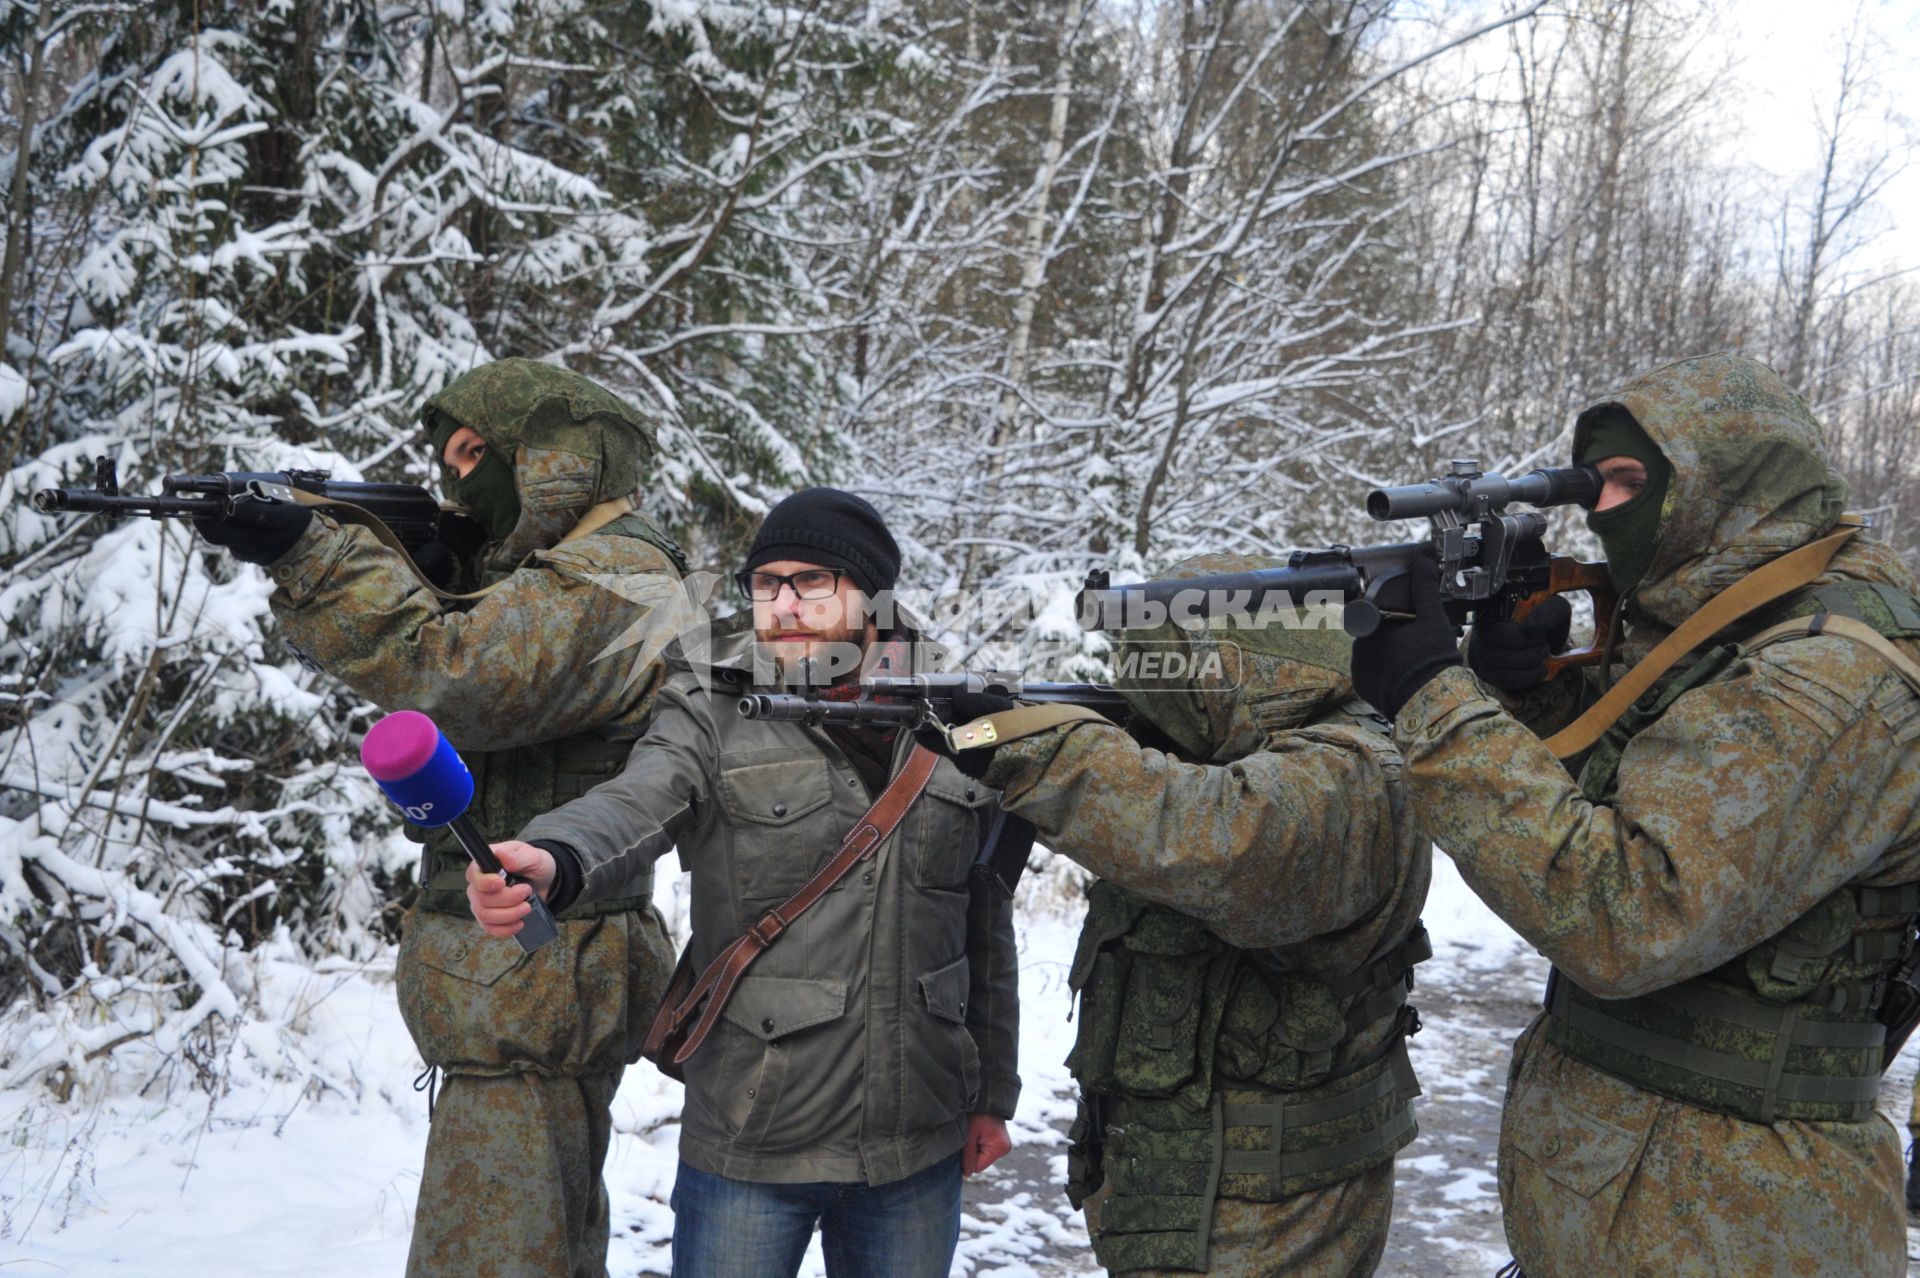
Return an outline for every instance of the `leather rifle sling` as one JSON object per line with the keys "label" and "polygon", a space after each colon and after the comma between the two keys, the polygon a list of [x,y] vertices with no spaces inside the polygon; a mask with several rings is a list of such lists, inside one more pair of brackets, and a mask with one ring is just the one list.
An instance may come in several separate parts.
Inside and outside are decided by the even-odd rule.
{"label": "leather rifle sling", "polygon": [[641,1053],[651,1058],[705,998],[706,1006],[672,1062],[682,1065],[702,1044],[717,1022],[745,970],[858,863],[867,860],[892,832],[921,793],[939,760],[936,753],[916,745],[904,766],[843,839],[836,854],[807,883],[778,906],[762,915],[749,929],[723,950],[677,1003],[664,1003],[649,1032]]}
{"label": "leather rifle sling", "polygon": [[1709,638],[1753,611],[1803,587],[1824,573],[1841,548],[1866,524],[1861,515],[1841,515],[1839,530],[1776,558],[1718,593],[1673,631],[1569,726],[1545,740],[1546,747],[1558,758],[1565,760],[1591,747],[1662,675]]}

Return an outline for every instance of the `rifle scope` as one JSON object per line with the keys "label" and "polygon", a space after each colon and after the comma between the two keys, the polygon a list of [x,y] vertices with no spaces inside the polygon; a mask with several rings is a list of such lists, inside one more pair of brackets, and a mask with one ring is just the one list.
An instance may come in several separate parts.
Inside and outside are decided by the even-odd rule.
{"label": "rifle scope", "polygon": [[1574,504],[1589,507],[1597,500],[1603,482],[1594,467],[1540,468],[1512,480],[1499,474],[1481,474],[1475,462],[1455,461],[1452,475],[1423,483],[1374,489],[1367,497],[1366,508],[1372,518],[1383,521],[1430,516],[1453,511],[1466,520],[1479,519],[1516,501],[1540,507]]}

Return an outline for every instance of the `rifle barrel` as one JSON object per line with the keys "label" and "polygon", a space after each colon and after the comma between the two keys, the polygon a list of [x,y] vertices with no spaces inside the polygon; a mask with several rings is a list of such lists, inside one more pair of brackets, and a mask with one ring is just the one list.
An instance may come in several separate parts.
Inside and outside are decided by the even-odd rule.
{"label": "rifle barrel", "polygon": [[849,701],[829,700],[797,694],[762,694],[743,695],[738,702],[739,713],[746,719],[780,722],[797,722],[812,725],[827,723],[916,725],[922,718],[921,703],[913,701],[882,702],[865,699]]}
{"label": "rifle barrel", "polygon": [[193,517],[220,514],[223,500],[214,496],[132,495],[110,495],[84,489],[49,488],[35,491],[30,499],[35,510],[44,513],[66,512],[79,513],[109,512],[124,515],[147,515],[155,517]]}

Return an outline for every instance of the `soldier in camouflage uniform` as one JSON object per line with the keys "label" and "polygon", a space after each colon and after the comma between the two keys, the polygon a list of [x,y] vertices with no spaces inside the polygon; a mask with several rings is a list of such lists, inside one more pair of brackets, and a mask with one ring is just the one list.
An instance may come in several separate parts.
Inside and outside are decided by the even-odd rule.
{"label": "soldier in camouflage uniform", "polygon": [[[470,764],[477,784],[473,812],[482,830],[510,831],[616,773],[648,720],[660,674],[656,664],[636,673],[628,656],[597,660],[645,611],[591,579],[601,574],[676,587],[685,566],[675,545],[640,516],[603,503],[632,495],[655,444],[650,424],[622,400],[577,373],[513,358],[464,374],[426,404],[421,416],[454,493],[490,531],[478,576],[493,589],[476,601],[444,601],[423,587],[401,559],[364,529],[281,509],[234,531],[215,524],[202,530],[270,569],[273,611],[302,655],[384,709],[427,712]],[[464,896],[464,855],[443,829],[425,840],[419,902],[407,917],[396,975],[402,1013],[424,1059],[445,1074],[433,1113],[408,1265],[409,1275],[602,1275],[610,1225],[601,1171],[611,1136],[610,1104],[626,1064],[635,1059],[674,957],[652,897],[652,865],[640,862],[607,899],[559,914],[561,937],[531,955],[476,930]],[[618,516],[586,535],[569,537],[593,510]]]}
{"label": "soldier in camouflage uniform", "polygon": [[[959,754],[1048,845],[1097,874],[1069,981],[1080,1000],[1078,1039],[1068,1063],[1083,1092],[1068,1163],[1070,1200],[1085,1207],[1097,1259],[1113,1273],[1326,1277],[1372,1274],[1384,1250],[1393,1197],[1394,1154],[1416,1134],[1410,1100],[1417,1092],[1404,1037],[1418,1023],[1406,1001],[1413,963],[1428,954],[1418,916],[1430,883],[1430,844],[1412,821],[1401,785],[1401,761],[1382,720],[1353,696],[1347,672],[1349,640],[1337,627],[1187,634],[1171,626],[1131,634],[1116,655],[1122,671],[1144,657],[1184,657],[1188,678],[1117,680],[1158,750],[1107,724],[1076,723],[997,748],[984,769],[972,750]],[[1186,562],[1173,575],[1246,570],[1265,562],[1218,555]],[[963,718],[1010,705],[999,698],[966,698]]]}
{"label": "soldier in camouflage uniform", "polygon": [[[1874,1108],[1884,1035],[1875,1013],[1910,933],[1920,886],[1920,698],[1902,667],[1920,652],[1915,578],[1888,548],[1856,536],[1813,584],[1747,616],[1682,658],[1569,770],[1541,742],[1593,696],[1591,682],[1568,675],[1540,684],[1547,648],[1520,623],[1476,629],[1473,668],[1516,696],[1507,702],[1462,668],[1431,584],[1416,595],[1416,616],[1355,644],[1355,684],[1394,713],[1416,811],[1480,896],[1556,965],[1545,1010],[1517,1042],[1504,1115],[1499,1175],[1509,1245],[1528,1278],[1597,1274],[1894,1275],[1906,1272],[1899,1142]],[[1664,366],[1589,406],[1575,425],[1574,460],[1598,465],[1607,484],[1592,516],[1624,598],[1626,668],[1719,591],[1835,528],[1847,495],[1807,406],[1762,364],[1719,354]],[[1785,637],[1762,644],[1754,636],[1791,621]]]}

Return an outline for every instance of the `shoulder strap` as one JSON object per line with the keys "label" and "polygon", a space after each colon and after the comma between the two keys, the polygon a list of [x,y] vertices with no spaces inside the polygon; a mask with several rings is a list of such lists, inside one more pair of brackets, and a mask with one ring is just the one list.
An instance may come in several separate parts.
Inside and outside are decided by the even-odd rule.
{"label": "shoulder strap", "polygon": [[1557,758],[1568,759],[1593,745],[1658,679],[1696,647],[1742,617],[1802,587],[1823,573],[1843,546],[1865,525],[1861,515],[1842,515],[1838,531],[1777,558],[1721,591],[1665,638],[1602,697],[1569,726],[1547,739],[1546,745]]}
{"label": "shoulder strap", "polygon": [[982,749],[1037,735],[1053,728],[1076,722],[1096,722],[1114,726],[1106,717],[1087,707],[1061,702],[1025,704],[946,729],[948,740],[954,750]]}
{"label": "shoulder strap", "polygon": [[1890,665],[1916,693],[1920,695],[1920,664],[1902,652],[1893,642],[1869,625],[1857,619],[1827,613],[1784,622],[1762,631],[1743,645],[1750,651],[1792,638],[1832,634],[1856,641],[1871,649]]}
{"label": "shoulder strap", "polygon": [[842,841],[834,857],[792,896],[765,914],[715,958],[683,998],[663,1002],[649,1030],[642,1054],[656,1058],[661,1048],[705,999],[706,1007],[671,1062],[682,1065],[704,1042],[748,967],[857,864],[869,858],[894,829],[923,790],[939,758],[925,747],[916,746],[901,770]]}

